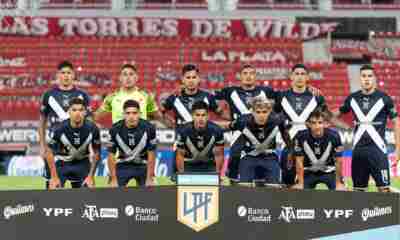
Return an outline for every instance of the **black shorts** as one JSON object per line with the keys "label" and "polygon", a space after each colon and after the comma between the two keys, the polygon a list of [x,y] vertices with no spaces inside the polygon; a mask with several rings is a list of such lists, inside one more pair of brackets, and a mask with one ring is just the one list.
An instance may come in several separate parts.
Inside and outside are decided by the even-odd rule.
{"label": "black shorts", "polygon": [[316,173],[312,172],[306,172],[305,170],[304,177],[304,189],[315,189],[317,184],[323,183],[324,184],[330,189],[328,190],[335,190],[336,188],[336,173],[334,172],[329,173],[317,172]]}
{"label": "black shorts", "polygon": [[88,175],[90,170],[90,163],[89,159],[83,159],[85,160],[67,161],[62,161],[60,160],[55,163],[58,176],[61,182],[61,186],[64,187],[65,183],[67,180],[71,182],[71,186],[74,188],[78,188],[82,187],[82,185],[85,179]]}
{"label": "black shorts", "polygon": [[280,159],[280,164],[282,176],[282,183],[283,183],[290,186],[295,184],[296,176],[296,170],[295,161],[293,161],[290,165],[288,161],[289,150],[288,148],[284,148],[282,151]]}
{"label": "black shorts", "polygon": [[390,185],[390,176],[389,161],[387,155],[381,151],[381,149],[374,145],[369,146],[357,147],[353,149],[352,164],[352,174],[353,186],[356,188],[368,188],[369,176],[372,176],[375,182],[377,187],[384,187]]}
{"label": "black shorts", "polygon": [[142,186],[145,185],[146,181],[147,173],[147,165],[145,164],[140,164],[132,162],[123,162],[121,163],[117,163],[116,166],[116,175],[118,183],[118,186],[126,186],[131,179],[135,179],[136,181],[138,186]]}
{"label": "black shorts", "polygon": [[255,157],[251,156],[246,156],[241,159],[239,168],[240,182],[248,183],[257,180],[265,180],[266,183],[273,184],[280,184],[280,170],[278,158],[277,154],[269,154],[266,156]]}

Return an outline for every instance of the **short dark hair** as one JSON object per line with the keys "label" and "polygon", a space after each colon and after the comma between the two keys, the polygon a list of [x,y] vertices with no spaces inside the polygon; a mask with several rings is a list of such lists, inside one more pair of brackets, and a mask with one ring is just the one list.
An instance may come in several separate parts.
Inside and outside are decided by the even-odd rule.
{"label": "short dark hair", "polygon": [[360,72],[364,71],[365,70],[370,70],[375,71],[375,69],[370,65],[364,65],[360,68]]}
{"label": "short dark hair", "polygon": [[70,99],[69,104],[69,108],[73,106],[71,105],[82,105],[86,110],[87,105],[86,107],[86,103],[83,98],[77,97],[73,97],[75,98]]}
{"label": "short dark hair", "polygon": [[123,111],[127,110],[126,109],[131,107],[136,108],[139,110],[140,108],[140,106],[138,102],[134,100],[130,99],[128,100],[126,100],[123,105]]}
{"label": "short dark hair", "polygon": [[241,73],[244,69],[251,68],[253,69],[254,67],[250,64],[245,64],[241,66],[240,71]]}
{"label": "short dark hair", "polygon": [[192,106],[192,111],[190,112],[194,113],[197,110],[204,110],[208,111],[209,109],[209,108],[208,104],[203,101],[199,101],[195,102]]}
{"label": "short dark hair", "polygon": [[121,70],[121,73],[124,69],[129,68],[133,70],[135,72],[137,72],[137,68],[132,64],[126,64],[122,65],[120,72]]}
{"label": "short dark hair", "polygon": [[196,71],[198,73],[200,72],[198,67],[196,65],[192,64],[187,64],[183,66],[182,71],[182,75],[183,75],[190,71]]}
{"label": "short dark hair", "polygon": [[292,67],[291,72],[293,72],[297,69],[299,68],[304,69],[307,73],[309,72],[308,68],[303,64],[300,63],[296,64]]}
{"label": "short dark hair", "polygon": [[57,67],[58,70],[62,70],[64,68],[71,68],[69,69],[74,70],[73,64],[71,62],[67,61],[63,61],[59,63]]}
{"label": "short dark hair", "polygon": [[308,122],[313,118],[321,118],[321,117],[325,120],[329,120],[331,117],[331,113],[325,108],[321,107],[317,107],[309,116],[307,120]]}

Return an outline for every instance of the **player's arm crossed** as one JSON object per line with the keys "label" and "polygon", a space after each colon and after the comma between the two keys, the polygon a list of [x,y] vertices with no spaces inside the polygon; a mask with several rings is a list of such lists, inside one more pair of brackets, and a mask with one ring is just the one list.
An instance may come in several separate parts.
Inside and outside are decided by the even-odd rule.
{"label": "player's arm crossed", "polygon": [[59,176],[58,176],[56,167],[55,162],[55,156],[54,158],[55,153],[58,149],[59,145],[59,136],[58,131],[56,131],[50,133],[48,143],[48,147],[49,151],[46,152],[46,158],[45,158],[48,164],[50,171],[50,176],[49,189],[53,189],[60,188],[61,186],[61,182]]}
{"label": "player's arm crossed", "polygon": [[111,187],[118,187],[118,182],[116,172],[116,168],[117,148],[117,141],[116,143],[114,128],[110,129],[109,134],[110,138],[109,139],[106,143],[106,145],[108,149],[108,154],[107,163],[109,171],[110,179],[111,179],[110,184]]}
{"label": "player's arm crossed", "polygon": [[348,190],[345,185],[344,186],[342,171],[343,173],[343,164],[344,160],[342,154],[343,156],[344,147],[341,140],[339,134],[338,136],[337,134],[334,148],[335,154],[336,180],[336,190],[339,191],[346,191]]}
{"label": "player's arm crossed", "polygon": [[156,133],[156,129],[153,125],[152,127],[148,129],[149,133],[148,145],[147,150],[147,167],[146,182],[146,186],[150,186],[154,185],[155,170],[156,150],[157,142]]}
{"label": "player's arm crossed", "polygon": [[94,176],[100,159],[101,140],[100,142],[100,132],[98,128],[94,126],[94,130],[93,139],[91,145],[90,145],[92,153],[91,154],[92,158],[90,162],[90,171],[83,184],[90,188],[96,187],[95,186]]}
{"label": "player's arm crossed", "polygon": [[302,147],[301,140],[297,135],[296,138],[294,140],[294,153],[295,163],[297,178],[297,183],[291,188],[296,189],[303,189],[304,187],[304,151]]}
{"label": "player's arm crossed", "polygon": [[224,161],[224,142],[225,144],[224,138],[224,134],[222,129],[219,129],[217,133],[216,139],[216,145],[214,149],[214,156],[216,167],[216,172],[220,174],[222,170]]}

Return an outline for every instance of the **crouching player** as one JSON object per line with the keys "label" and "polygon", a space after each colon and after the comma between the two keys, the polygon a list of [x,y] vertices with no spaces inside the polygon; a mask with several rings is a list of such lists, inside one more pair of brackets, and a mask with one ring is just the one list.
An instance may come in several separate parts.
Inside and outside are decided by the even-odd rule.
{"label": "crouching player", "polygon": [[296,162],[296,170],[298,183],[293,187],[297,189],[315,189],[317,184],[322,183],[326,185],[331,190],[346,190],[342,180],[342,162],[341,155],[343,150],[343,146],[339,135],[334,130],[327,128],[327,119],[328,115],[320,108],[318,108],[312,112],[306,122],[307,129],[299,132],[295,138],[294,151]]}
{"label": "crouching player", "polygon": [[231,130],[239,130],[245,139],[245,146],[243,146],[244,151],[239,165],[239,177],[240,183],[252,183],[256,181],[259,183],[280,187],[280,168],[278,156],[276,152],[276,136],[280,131],[286,143],[290,146],[288,131],[289,127],[288,122],[284,117],[273,112],[273,101],[265,97],[256,97],[252,100],[251,109],[251,114],[241,116],[240,118],[232,122],[230,126]]}
{"label": "crouching player", "polygon": [[123,105],[123,109],[124,119],[115,123],[110,130],[110,139],[109,148],[108,165],[111,177],[111,187],[126,186],[131,179],[135,179],[139,186],[147,185],[148,186],[153,185],[154,176],[155,156],[156,145],[157,143],[155,126],[146,120],[140,119],[140,107],[138,102],[134,100],[126,100]]}
{"label": "crouching player", "polygon": [[[84,100],[80,98],[72,98],[70,102],[68,112],[70,118],[64,121],[50,134],[48,143],[50,150],[46,159],[50,169],[51,177],[49,185],[49,189],[64,187],[66,181],[69,180],[73,188],[79,188],[82,186],[94,187],[94,182],[93,178],[100,155],[100,136],[99,129],[92,122],[85,119],[86,113],[86,105]],[[94,158],[90,161],[91,150]]]}
{"label": "crouching player", "polygon": [[220,173],[223,163],[224,141],[223,130],[219,126],[208,120],[208,110],[209,106],[203,101],[198,101],[193,104],[192,109],[192,115],[193,121],[180,126],[176,130],[177,134],[176,143],[177,148],[176,159],[176,165],[178,173],[187,172],[216,172]]}

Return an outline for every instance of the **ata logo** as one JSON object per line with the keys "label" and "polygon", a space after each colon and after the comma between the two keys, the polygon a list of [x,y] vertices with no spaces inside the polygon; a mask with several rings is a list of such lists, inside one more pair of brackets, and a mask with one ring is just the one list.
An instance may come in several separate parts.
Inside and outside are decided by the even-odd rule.
{"label": "ata logo", "polygon": [[215,223],[219,221],[219,194],[218,187],[203,187],[183,186],[178,187],[178,192],[177,215],[178,221],[188,226],[198,232]]}

